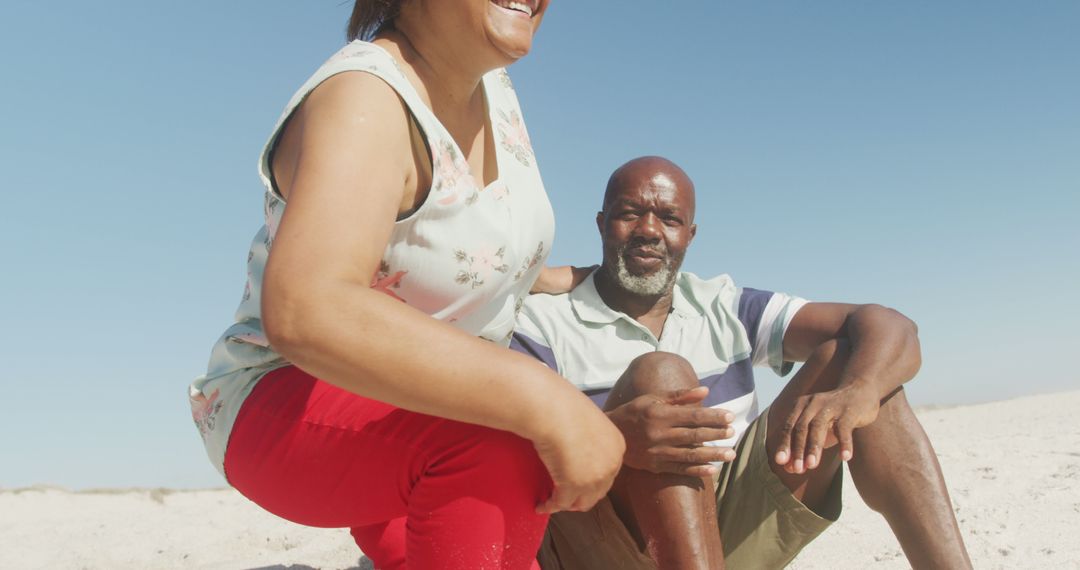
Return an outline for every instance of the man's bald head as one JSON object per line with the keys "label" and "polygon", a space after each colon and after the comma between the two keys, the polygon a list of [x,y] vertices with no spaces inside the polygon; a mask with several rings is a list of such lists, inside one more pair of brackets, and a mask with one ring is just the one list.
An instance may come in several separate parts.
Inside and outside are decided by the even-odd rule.
{"label": "man's bald head", "polygon": [[603,209],[596,217],[603,245],[604,256],[601,270],[610,282],[625,293],[645,298],[669,295],[686,251],[696,232],[696,227],[693,222],[695,206],[694,186],[688,175],[671,161],[661,157],[649,156],[631,160],[617,169],[610,177],[604,197]]}
{"label": "man's bald head", "polygon": [[647,187],[667,186],[677,190],[689,210],[689,223],[693,222],[696,201],[694,184],[684,170],[668,159],[657,156],[644,156],[630,160],[615,170],[609,178],[603,200],[602,211],[607,212],[613,200],[625,192],[638,193]]}

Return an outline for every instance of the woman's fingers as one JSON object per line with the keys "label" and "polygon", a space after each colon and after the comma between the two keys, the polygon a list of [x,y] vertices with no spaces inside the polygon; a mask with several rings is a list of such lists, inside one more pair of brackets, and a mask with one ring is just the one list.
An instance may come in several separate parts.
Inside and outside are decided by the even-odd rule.
{"label": "woman's fingers", "polygon": [[552,495],[537,508],[537,513],[548,514],[564,510],[587,510],[597,503],[608,491],[622,466],[626,447],[623,435],[615,425],[587,399],[583,397],[574,401],[582,407],[581,413],[569,415],[573,421],[552,423],[554,429],[533,441],[534,447],[548,471],[554,485]]}
{"label": "woman's fingers", "polygon": [[536,509],[538,514],[551,514],[568,509],[576,497],[570,497],[565,488],[557,485],[553,491],[551,497]]}
{"label": "woman's fingers", "polygon": [[589,510],[606,495],[608,489],[599,487],[585,488],[565,484],[561,485],[557,484],[550,498],[536,509],[537,514],[551,514],[563,511],[585,511]]}

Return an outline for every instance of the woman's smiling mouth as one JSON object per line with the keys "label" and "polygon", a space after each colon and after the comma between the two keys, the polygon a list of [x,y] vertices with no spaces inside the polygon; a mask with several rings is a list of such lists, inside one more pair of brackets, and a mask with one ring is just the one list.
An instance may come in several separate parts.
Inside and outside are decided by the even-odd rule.
{"label": "woman's smiling mouth", "polygon": [[495,0],[491,0],[492,3],[505,10],[521,13],[531,18],[535,10],[536,1],[534,0],[519,1]]}

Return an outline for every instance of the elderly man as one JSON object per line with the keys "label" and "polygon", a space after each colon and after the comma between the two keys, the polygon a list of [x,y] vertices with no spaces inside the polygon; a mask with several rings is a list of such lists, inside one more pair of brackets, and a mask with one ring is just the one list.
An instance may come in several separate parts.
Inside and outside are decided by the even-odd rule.
{"label": "elderly man", "polygon": [[[607,499],[587,513],[563,512],[553,516],[539,558],[544,569],[697,568],[781,568],[841,514],[841,461],[848,461],[852,478],[865,503],[885,517],[914,568],[960,568],[971,567],[933,449],[906,400],[901,385],[913,377],[921,364],[916,325],[898,312],[881,306],[810,302],[788,295],[735,286],[727,275],[705,280],[678,270],[696,231],[694,187],[680,167],[660,157],[643,157],[623,165],[611,176],[596,220],[603,245],[603,264],[567,295],[534,295],[525,302],[512,346],[545,362],[592,397],[624,434],[627,446],[623,469]],[[758,414],[751,366],[767,365],[784,376],[796,361],[805,362],[769,408]]]}

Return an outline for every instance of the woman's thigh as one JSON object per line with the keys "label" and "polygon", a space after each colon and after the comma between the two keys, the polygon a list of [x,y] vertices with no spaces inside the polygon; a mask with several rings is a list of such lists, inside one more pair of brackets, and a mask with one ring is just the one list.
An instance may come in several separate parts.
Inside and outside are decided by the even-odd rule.
{"label": "woman's thigh", "polygon": [[[499,519],[535,516],[533,509],[551,493],[551,482],[531,443],[513,434],[480,426],[412,412],[340,389],[290,366],[266,374],[245,401],[230,438],[225,465],[229,483],[269,512],[301,524],[325,527],[361,527],[421,513],[426,520],[434,510],[446,517],[481,515],[485,504],[499,507]],[[479,506],[473,509],[459,504],[470,500]],[[422,528],[421,520],[413,520],[417,528]]]}
{"label": "woman's thigh", "polygon": [[228,481],[244,495],[272,513],[301,524],[324,527],[359,527],[407,515],[409,494],[438,442],[430,440],[446,420],[403,410],[385,403],[358,396],[312,377],[292,365],[269,373],[261,379],[242,407],[230,437],[225,466]]}

